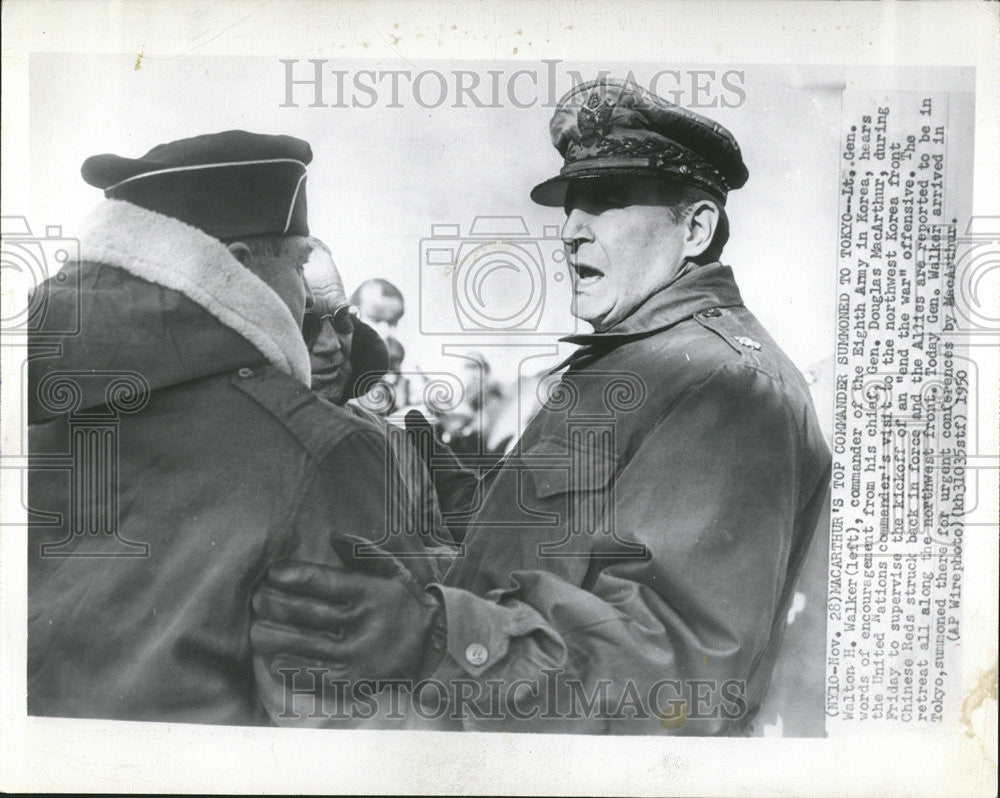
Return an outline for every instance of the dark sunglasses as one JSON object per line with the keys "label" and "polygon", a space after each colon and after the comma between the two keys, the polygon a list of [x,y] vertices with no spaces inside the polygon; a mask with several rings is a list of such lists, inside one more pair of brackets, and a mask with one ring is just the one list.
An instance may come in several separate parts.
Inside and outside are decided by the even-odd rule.
{"label": "dark sunglasses", "polygon": [[306,311],[303,318],[302,329],[303,337],[308,347],[314,345],[322,331],[324,323],[329,322],[336,333],[342,335],[354,333],[354,318],[358,313],[357,308],[348,304],[338,308],[331,314],[318,314],[311,311]]}

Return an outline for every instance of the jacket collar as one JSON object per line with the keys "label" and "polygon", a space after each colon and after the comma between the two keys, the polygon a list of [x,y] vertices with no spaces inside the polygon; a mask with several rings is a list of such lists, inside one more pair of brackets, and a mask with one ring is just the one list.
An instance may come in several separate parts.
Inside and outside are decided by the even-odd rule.
{"label": "jacket collar", "polygon": [[99,204],[89,219],[80,243],[81,260],[103,263],[119,268],[140,279],[179,292],[209,312],[220,322],[254,345],[274,366],[308,386],[311,376],[309,355],[299,327],[287,306],[270,287],[236,260],[221,242],[198,229],[183,222],[124,201],[111,199]]}
{"label": "jacket collar", "polygon": [[711,307],[728,307],[742,305],[743,301],[730,267],[715,262],[707,265],[696,265],[662,290],[652,295],[631,314],[614,326],[604,331],[566,336],[559,340],[584,345],[590,344],[611,346],[658,332]]}

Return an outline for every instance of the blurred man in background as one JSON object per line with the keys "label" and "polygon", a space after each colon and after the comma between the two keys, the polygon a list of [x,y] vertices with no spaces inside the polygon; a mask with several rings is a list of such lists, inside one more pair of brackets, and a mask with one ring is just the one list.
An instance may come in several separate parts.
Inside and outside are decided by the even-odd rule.
{"label": "blurred man in background", "polygon": [[490,468],[502,456],[507,440],[494,444],[492,437],[495,424],[499,415],[504,408],[505,400],[501,386],[492,376],[490,363],[481,352],[474,351],[463,354],[461,365],[457,370],[462,386],[462,398],[457,407],[444,409],[436,414],[440,437],[463,463],[472,468]]}
{"label": "blurred man in background", "polygon": [[402,364],[405,357],[405,348],[396,336],[398,324],[405,312],[405,302],[401,291],[389,280],[382,278],[370,278],[361,283],[351,296],[351,304],[357,307],[359,317],[376,332],[385,343],[388,353],[389,365],[379,391],[371,400],[363,403],[366,407],[387,418],[407,406],[410,401],[411,386],[409,380],[402,370]]}
{"label": "blurred man in background", "polygon": [[398,324],[405,312],[405,303],[402,293],[393,283],[383,278],[371,278],[363,282],[351,296],[350,302],[358,308],[361,318],[385,340],[395,335]]}

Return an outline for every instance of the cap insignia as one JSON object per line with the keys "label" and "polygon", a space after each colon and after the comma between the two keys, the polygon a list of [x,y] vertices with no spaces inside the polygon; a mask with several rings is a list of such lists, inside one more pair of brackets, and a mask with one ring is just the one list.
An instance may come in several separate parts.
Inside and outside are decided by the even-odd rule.
{"label": "cap insignia", "polygon": [[577,125],[581,135],[580,142],[583,146],[588,147],[605,138],[612,128],[611,118],[616,102],[606,95],[602,100],[597,92],[593,92],[577,113]]}

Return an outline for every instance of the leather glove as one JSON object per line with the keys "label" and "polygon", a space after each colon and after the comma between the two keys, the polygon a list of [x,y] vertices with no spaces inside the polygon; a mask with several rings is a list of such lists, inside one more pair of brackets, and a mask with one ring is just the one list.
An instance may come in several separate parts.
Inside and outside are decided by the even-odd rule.
{"label": "leather glove", "polygon": [[339,537],[335,548],[350,568],[334,567],[299,561],[279,561],[269,568],[266,581],[256,590],[252,600],[255,617],[249,633],[255,654],[267,660],[304,661],[327,672],[331,678],[347,680],[408,678],[418,680],[423,669],[435,667],[443,653],[432,645],[432,630],[443,631],[443,610],[439,599],[421,586],[393,555],[382,552],[371,558],[356,556],[357,546],[350,537]]}
{"label": "leather glove", "polygon": [[448,528],[457,542],[463,541],[466,524],[453,516],[467,515],[475,510],[480,480],[477,475],[464,467],[452,450],[435,436],[432,426],[421,412],[412,409],[405,416],[404,420],[407,437],[411,445],[423,460],[431,477],[441,510],[445,515]]}

